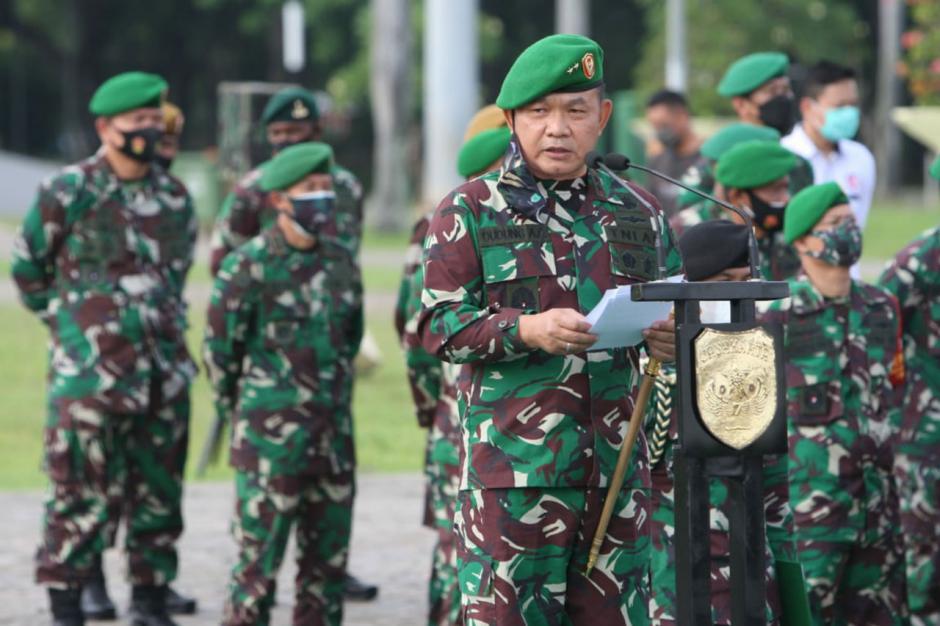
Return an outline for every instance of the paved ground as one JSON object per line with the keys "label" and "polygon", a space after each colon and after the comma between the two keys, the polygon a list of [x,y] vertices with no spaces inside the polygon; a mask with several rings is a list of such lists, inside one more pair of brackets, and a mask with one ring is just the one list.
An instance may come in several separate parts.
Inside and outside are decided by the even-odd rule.
{"label": "paved ground", "polygon": [[[351,571],[362,578],[381,585],[379,598],[371,603],[347,604],[344,623],[348,626],[414,626],[422,623],[426,607],[425,595],[433,537],[432,532],[420,526],[422,486],[419,474],[400,475],[364,475],[359,478],[351,556]],[[180,626],[205,626],[219,624],[225,584],[236,553],[228,529],[234,487],[227,483],[201,483],[188,486],[185,500],[186,530],[181,542],[181,567],[179,588],[196,596],[202,605],[199,614],[191,618],[178,618]],[[0,492],[0,536],[5,539],[0,555],[0,625],[32,626],[49,622],[45,592],[32,583],[32,556],[37,543],[42,496],[41,492]],[[289,624],[294,560],[289,556],[278,580],[278,604],[272,622],[276,626]],[[121,610],[125,608],[128,588],[121,579],[122,565],[119,550],[111,550],[106,557],[106,569],[111,576],[110,589]]]}

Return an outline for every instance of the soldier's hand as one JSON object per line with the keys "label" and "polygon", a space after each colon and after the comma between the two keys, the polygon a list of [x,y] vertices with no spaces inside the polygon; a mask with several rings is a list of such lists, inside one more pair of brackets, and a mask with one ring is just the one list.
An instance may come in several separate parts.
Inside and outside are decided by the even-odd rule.
{"label": "soldier's hand", "polygon": [[675,323],[673,319],[654,322],[649,328],[643,330],[643,335],[646,341],[650,356],[662,362],[673,362],[676,356],[675,339]]}
{"label": "soldier's hand", "polygon": [[557,355],[581,352],[587,349],[597,341],[597,336],[589,332],[591,326],[582,314],[570,308],[550,310],[536,314],[520,316],[518,321],[520,338],[526,345]]}

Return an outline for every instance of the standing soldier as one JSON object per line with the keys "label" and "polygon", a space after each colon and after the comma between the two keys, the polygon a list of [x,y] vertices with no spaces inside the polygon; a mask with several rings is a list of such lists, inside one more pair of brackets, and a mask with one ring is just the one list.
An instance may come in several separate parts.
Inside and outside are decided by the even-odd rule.
{"label": "standing soldier", "polygon": [[[414,229],[402,281],[396,313],[396,326],[405,351],[408,376],[420,427],[429,428],[425,460],[426,491],[424,525],[437,531],[438,537],[432,556],[432,568],[429,584],[429,626],[452,626],[459,622],[460,599],[456,565],[456,538],[453,531],[454,511],[460,480],[460,429],[457,406],[457,379],[460,369],[459,365],[440,361],[422,348],[416,331],[423,287],[423,246],[430,222],[430,215],[425,215],[419,220]],[[465,141],[458,155],[458,172],[467,179],[498,169],[509,144],[510,132],[500,109],[491,104],[478,112],[470,122]]]}
{"label": "standing soldier", "polygon": [[[721,185],[719,197],[724,200],[749,212],[752,217],[760,256],[760,268],[763,280],[784,280],[799,272],[799,260],[792,247],[784,238],[785,210],[790,197],[789,176],[797,157],[776,143],[765,141],[750,141],[738,144],[722,155],[716,167],[716,182]],[[734,221],[739,221],[740,217],[735,214],[728,216]]]}
{"label": "standing soldier", "polygon": [[[211,241],[210,264],[213,275],[217,273],[225,256],[273,224],[279,213],[270,197],[260,186],[262,166],[258,166],[243,177],[225,199],[216,219]],[[261,118],[273,155],[290,146],[303,142],[318,141],[322,133],[317,105],[314,94],[306,89],[289,87],[273,95],[263,110]],[[354,252],[358,253],[361,234],[363,192],[361,184],[352,173],[335,164],[333,175],[337,204],[336,222],[344,241]]]}
{"label": "standing soldier", "polygon": [[[703,143],[700,150],[701,158],[699,169],[690,168],[692,178],[684,178],[682,182],[695,187],[702,191],[713,195],[721,193],[720,185],[715,181],[715,167],[722,156],[737,144],[749,141],[764,141],[779,142],[780,134],[772,128],[743,123],[733,123],[723,128]],[[686,229],[703,222],[716,219],[730,218],[720,206],[691,192],[687,191],[678,197],[684,208],[670,218],[670,225],[677,237],[681,237]]]}
{"label": "standing soldier", "polygon": [[[650,616],[654,626],[676,625],[675,516],[673,462],[673,454],[678,437],[677,395],[675,367],[664,367],[656,381],[653,395],[647,413],[647,437],[649,442],[652,485],[651,537],[652,547],[650,570],[652,593]],[[691,281],[744,281],[751,278],[749,264],[749,238],[746,226],[721,219],[715,219],[691,227],[680,237],[679,244],[687,279]],[[767,625],[781,624],[781,593],[774,567],[775,562],[796,563],[792,514],[789,507],[785,456],[767,457],[763,477],[766,530],[766,553]],[[713,622],[717,625],[731,625],[731,590],[729,577],[729,508],[727,479],[714,478],[710,481],[711,523],[711,589]],[[728,322],[714,311],[703,308],[702,319],[709,322]],[[709,462],[722,466],[725,471],[734,469],[726,458]]]}
{"label": "standing soldier", "polygon": [[175,542],[182,530],[181,487],[189,413],[189,384],[196,370],[184,342],[185,316],[181,293],[191,262],[197,226],[190,198],[181,183],[151,163],[164,126],[160,105],[167,87],[161,76],[132,71],[113,77],[100,86],[89,103],[102,148],[97,155],[69,167],[44,183],[17,236],[12,273],[23,301],[49,328],[52,340],[44,464],[52,484],[46,504],[42,542],[37,555],[36,581],[48,587],[54,623],[61,626],[84,624],[80,603],[81,588],[92,578],[95,564],[109,540],[109,505],[119,501],[128,521],[126,547],[132,592],[131,623],[140,626],[172,626],[165,607],[166,585],[175,578],[177,567]]}
{"label": "standing soldier", "polygon": [[353,358],[362,336],[362,289],[351,252],[341,243],[336,218],[332,150],[323,143],[302,143],[281,151],[265,168],[260,183],[280,211],[274,224],[226,258],[217,276],[209,308],[204,358],[214,389],[217,409],[232,425],[231,464],[236,470],[236,538],[240,547],[223,621],[228,626],[263,626],[268,624],[275,580],[293,524],[297,526],[298,572],[293,624],[340,624],[354,489],[354,457],[349,389]]}
{"label": "standing soldier", "polygon": [[[914,626],[940,626],[940,228],[935,227],[922,235],[901,251],[882,274],[879,284],[897,297],[900,306],[903,334],[905,377],[901,429],[897,465],[901,497],[901,523],[906,543],[908,598]],[[930,170],[934,178],[940,178],[940,158]]]}
{"label": "standing soldier", "polygon": [[785,342],[788,414],[790,499],[794,514],[799,555],[805,569],[814,623],[887,626],[907,624],[904,548],[900,528],[898,494],[893,471],[899,417],[893,405],[891,371],[898,349],[897,301],[887,292],[851,278],[849,268],[861,257],[861,233],[844,193],[835,182],[808,187],[794,197],[786,209],[785,238],[801,254],[802,274],[789,280],[791,297],[771,303],[766,318],[786,324]]}
{"label": "standing soldier", "polygon": [[[87,619],[105,620],[116,619],[116,609],[108,593],[103,567],[103,560],[100,554],[95,560],[92,575],[83,587],[81,601],[83,613]],[[164,132],[155,149],[154,162],[168,172],[170,166],[178,151],[183,121],[182,113],[179,108],[171,103],[164,101],[161,106],[164,123]],[[189,615],[196,613],[197,603],[195,599],[184,596],[168,585],[165,598],[167,611],[171,614]],[[109,512],[109,536],[108,547],[113,547],[116,541],[117,531],[123,508],[123,495],[118,492]],[[174,429],[174,435],[180,438],[176,449],[186,451],[188,439],[188,411],[180,418],[186,420],[185,428]],[[163,518],[170,523],[168,530],[168,541],[172,542],[177,532],[175,521],[170,518]],[[184,309],[185,305],[181,300],[180,307]],[[179,460],[185,463],[185,456]]]}
{"label": "standing soldier", "polygon": [[[210,269],[214,277],[226,255],[271,226],[277,220],[278,212],[269,194],[261,188],[262,164],[246,174],[225,199],[217,217],[211,238]],[[260,117],[274,156],[287,147],[303,142],[318,141],[322,134],[319,118],[319,112],[314,94],[306,89],[289,87],[271,96]],[[339,241],[353,252],[355,271],[359,271],[359,252],[362,229],[363,190],[360,182],[351,172],[333,162],[332,180],[336,201],[335,223],[339,233]],[[374,599],[379,591],[377,586],[365,583],[348,574],[345,580],[345,594],[348,599],[365,601]],[[353,385],[353,379],[348,379],[348,385]]]}
{"label": "standing soldier", "polygon": [[[647,531],[649,478],[644,437],[637,442],[637,462],[630,466],[595,568],[585,575],[590,547],[631,412],[638,375],[638,349],[624,348],[587,352],[596,340],[584,315],[598,303],[606,289],[657,278],[653,223],[661,230],[669,274],[681,272],[681,263],[661,211],[654,207],[652,215],[607,173],[585,168],[585,157],[595,146],[611,114],[612,104],[603,94],[603,52],[596,42],[577,35],[554,35],[536,42],[520,55],[505,78],[497,102],[514,134],[502,169],[464,183],[441,202],[432,219],[427,240],[423,305],[418,328],[425,350],[448,362],[465,364],[459,382],[462,441],[461,482],[455,521],[463,618],[467,624],[647,624],[649,536]],[[674,357],[673,323],[663,320],[644,332],[652,356],[669,362]],[[655,199],[634,186],[629,188],[655,205]]]}

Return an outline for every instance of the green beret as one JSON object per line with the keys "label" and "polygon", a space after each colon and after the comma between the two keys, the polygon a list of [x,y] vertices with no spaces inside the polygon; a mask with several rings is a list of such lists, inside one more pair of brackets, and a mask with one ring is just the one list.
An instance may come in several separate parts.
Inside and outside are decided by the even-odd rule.
{"label": "green beret", "polygon": [[791,244],[812,229],[824,214],[834,206],[848,203],[848,198],[836,182],[830,182],[811,186],[803,189],[791,198],[785,210],[784,219],[784,235],[787,244]]}
{"label": "green beret", "polygon": [[595,41],[579,35],[565,34],[556,34],[541,39],[524,50],[512,65],[503,82],[496,103],[501,109],[508,110],[516,109],[548,94],[556,92],[577,92],[590,90],[603,84],[603,50]]}
{"label": "green beret", "polygon": [[936,180],[940,180],[940,156],[938,156],[933,162],[930,167],[929,172],[930,176]]}
{"label": "green beret", "polygon": [[499,128],[482,131],[465,142],[458,153],[457,168],[460,175],[466,178],[481,172],[502,156],[510,144],[511,132],[507,126]]}
{"label": "green beret", "polygon": [[122,73],[112,77],[100,85],[93,95],[89,103],[89,111],[96,116],[111,116],[139,108],[149,107],[160,108],[168,86],[166,81],[159,75],[136,71]]}
{"label": "green beret", "polygon": [[737,144],[749,141],[768,141],[779,142],[781,136],[778,131],[770,127],[744,123],[733,123],[721,129],[702,144],[700,151],[702,155],[713,161],[718,161],[724,153]]}
{"label": "green beret", "polygon": [[297,87],[291,87],[280,91],[271,97],[263,110],[261,118],[262,123],[266,125],[276,121],[303,121],[316,122],[319,118],[319,113],[314,94],[308,90]]}
{"label": "green beret", "polygon": [[311,173],[330,173],[333,166],[333,152],[331,147],[325,143],[315,142],[306,142],[291,146],[281,151],[263,166],[260,184],[263,191],[280,191],[286,189]]}
{"label": "green beret", "polygon": [[719,83],[718,92],[722,97],[744,96],[750,93],[771,79],[786,75],[789,68],[789,62],[786,54],[774,52],[761,52],[748,55],[739,59],[730,66]]}
{"label": "green beret", "polygon": [[793,153],[774,142],[757,140],[741,143],[734,146],[722,155],[717,164],[715,173],[717,181],[727,188],[750,189],[763,186],[786,176],[797,165],[797,158]]}

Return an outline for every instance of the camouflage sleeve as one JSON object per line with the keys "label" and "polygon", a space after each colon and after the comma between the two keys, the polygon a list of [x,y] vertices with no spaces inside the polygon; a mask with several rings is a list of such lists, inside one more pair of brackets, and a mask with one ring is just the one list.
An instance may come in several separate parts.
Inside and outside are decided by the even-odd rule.
{"label": "camouflage sleeve", "polygon": [[260,232],[261,226],[258,203],[263,200],[257,197],[257,193],[249,187],[238,184],[225,198],[217,216],[213,229],[210,246],[210,269],[213,276],[217,274],[222,263],[228,254],[242,245]]}
{"label": "camouflage sleeve", "polygon": [[210,299],[203,348],[204,365],[212,388],[217,415],[226,419],[231,418],[237,401],[238,389],[247,338],[252,329],[254,314],[254,303],[252,297],[251,260],[239,252],[226,256],[215,279]]}
{"label": "camouflage sleeve", "polygon": [[897,300],[902,312],[902,317],[907,317],[907,313],[917,308],[923,302],[924,290],[918,285],[918,273],[917,268],[921,267],[920,248],[918,241],[904,249],[888,264],[876,284],[892,293]]}
{"label": "camouflage sleeve", "polygon": [[442,370],[440,361],[427,353],[424,349],[417,333],[418,317],[420,313],[424,271],[422,266],[423,246],[429,225],[428,218],[422,218],[415,226],[409,244],[395,312],[395,325],[401,341],[406,363],[406,371],[419,425],[428,428],[432,423],[440,393]]}
{"label": "camouflage sleeve", "polygon": [[185,286],[186,277],[193,264],[195,248],[198,235],[198,219],[195,212],[191,195],[187,192],[185,198],[185,237],[186,245],[182,246],[181,253],[171,260],[169,267],[170,276],[176,298],[181,301],[183,296],[183,290]]}
{"label": "camouflage sleeve", "polygon": [[61,176],[45,182],[41,185],[37,195],[16,235],[13,248],[11,273],[23,304],[44,319],[49,303],[55,276],[54,258],[67,232],[66,217],[66,205],[74,199],[73,189],[78,186],[69,177]]}
{"label": "camouflage sleeve", "polygon": [[347,346],[349,352],[348,357],[353,360],[358,353],[365,331],[365,326],[363,302],[363,287],[361,271],[357,264],[353,269],[353,277],[351,296],[356,305],[349,331],[349,336]]}
{"label": "camouflage sleeve", "polygon": [[423,266],[419,265],[413,274],[409,291],[411,295],[406,308],[407,318],[403,340],[403,346],[405,351],[407,374],[419,425],[427,428],[432,425],[441,390],[443,373],[441,362],[427,352],[421,344],[420,338],[417,333],[418,319],[420,312],[424,273]]}
{"label": "camouflage sleeve", "polygon": [[518,336],[518,320],[523,311],[517,308],[488,306],[484,297],[480,255],[475,242],[475,219],[471,211],[463,204],[465,196],[456,191],[443,201],[433,216],[426,242],[424,264],[425,283],[422,295],[422,311],[419,317],[418,332],[425,350],[440,359],[455,363],[494,362],[516,359],[535,350],[525,345]]}

